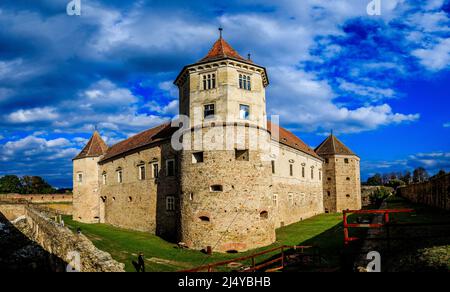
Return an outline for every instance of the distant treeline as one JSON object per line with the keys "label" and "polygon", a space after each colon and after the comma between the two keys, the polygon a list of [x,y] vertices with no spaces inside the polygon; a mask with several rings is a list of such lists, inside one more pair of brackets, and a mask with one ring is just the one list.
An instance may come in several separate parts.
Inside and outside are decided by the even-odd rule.
{"label": "distant treeline", "polygon": [[362,185],[377,186],[387,186],[392,187],[395,189],[400,186],[415,183],[425,182],[431,179],[443,176],[447,173],[443,170],[441,170],[435,175],[430,177],[427,171],[422,167],[418,167],[411,173],[410,171],[400,172],[394,172],[386,173],[382,174],[378,173],[373,176],[368,178],[366,182]]}
{"label": "distant treeline", "polygon": [[0,194],[16,193],[21,194],[54,194],[71,192],[71,189],[57,189],[53,187],[42,178],[38,176],[27,176],[19,177],[15,175],[7,175],[0,178]]}

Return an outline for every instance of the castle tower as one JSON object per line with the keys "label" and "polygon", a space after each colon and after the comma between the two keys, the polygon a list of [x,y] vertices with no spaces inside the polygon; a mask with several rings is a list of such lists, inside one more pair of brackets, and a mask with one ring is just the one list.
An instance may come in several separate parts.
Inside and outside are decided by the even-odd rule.
{"label": "castle tower", "polygon": [[102,155],[106,153],[108,147],[96,130],[83,149],[73,160],[73,219],[85,223],[98,223],[100,219],[99,216],[100,209],[99,182],[99,169],[98,162]]}
{"label": "castle tower", "polygon": [[323,182],[323,188],[324,196],[323,200],[325,212],[340,212],[347,209],[356,210],[361,209],[361,192],[360,169],[360,158],[332,134],[315,149],[316,153],[325,159],[323,167],[324,171]]}
{"label": "castle tower", "polygon": [[178,86],[180,99],[180,114],[188,117],[189,124],[183,136],[183,143],[190,146],[180,151],[180,240],[193,249],[204,249],[209,247],[218,252],[242,251],[271,244],[275,241],[275,229],[270,210],[270,195],[271,173],[270,162],[264,159],[268,152],[254,143],[267,146],[270,142],[270,134],[266,128],[267,122],[265,96],[265,87],[269,85],[265,68],[255,64],[251,59],[242,57],[220,36],[207,55],[197,63],[184,67],[174,83]]}

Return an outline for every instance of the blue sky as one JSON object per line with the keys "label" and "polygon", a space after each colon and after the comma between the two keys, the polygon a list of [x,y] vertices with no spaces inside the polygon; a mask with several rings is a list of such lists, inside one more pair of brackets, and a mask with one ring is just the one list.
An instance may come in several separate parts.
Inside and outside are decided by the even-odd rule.
{"label": "blue sky", "polygon": [[171,83],[184,65],[192,63],[204,56],[217,38],[217,27],[223,26],[225,39],[243,55],[251,52],[253,61],[267,68],[271,83],[267,90],[268,113],[280,115],[280,123],[297,134],[311,146],[317,146],[331,129],[362,158],[362,176],[423,166],[433,173],[440,169],[450,170],[450,116],[449,112],[450,66],[450,2],[445,0],[423,1],[382,0],[381,16],[369,16],[366,12],[367,0],[255,1],[81,1],[82,16],[67,16],[66,11],[67,0],[2,0],[0,4],[0,174],[40,175],[56,186],[71,186],[71,160],[83,147],[96,124],[108,145],[167,120],[177,113],[177,90]]}

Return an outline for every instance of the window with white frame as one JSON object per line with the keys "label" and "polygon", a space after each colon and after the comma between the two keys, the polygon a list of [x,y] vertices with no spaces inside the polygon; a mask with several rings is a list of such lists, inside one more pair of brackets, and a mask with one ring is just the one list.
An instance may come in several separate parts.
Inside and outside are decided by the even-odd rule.
{"label": "window with white frame", "polygon": [[166,176],[170,177],[175,176],[175,161],[174,159],[170,159],[166,161]]}
{"label": "window with white frame", "polygon": [[208,90],[216,88],[216,74],[214,73],[211,73],[203,75],[203,90]]}
{"label": "window with white frame", "polygon": [[272,198],[273,206],[278,207],[278,194],[274,194]]}
{"label": "window with white frame", "polygon": [[249,75],[241,74],[239,74],[239,88],[242,89],[247,90],[251,90],[251,79]]}
{"label": "window with white frame", "polygon": [[215,113],[215,105],[213,104],[206,104],[208,105],[204,105],[204,116],[205,120],[206,118],[210,118],[214,117]]}
{"label": "window with white frame", "polygon": [[166,199],[166,210],[169,211],[175,211],[175,197],[173,196],[167,196]]}
{"label": "window with white frame", "polygon": [[291,193],[289,193],[288,196],[289,205],[292,206],[294,206],[294,195]]}
{"label": "window with white frame", "polygon": [[250,113],[250,107],[247,105],[240,104],[240,110],[239,114],[240,119],[247,120],[249,119]]}
{"label": "window with white frame", "polygon": [[139,174],[139,180],[145,180],[146,178],[146,170],[145,165],[140,165],[138,166]]}

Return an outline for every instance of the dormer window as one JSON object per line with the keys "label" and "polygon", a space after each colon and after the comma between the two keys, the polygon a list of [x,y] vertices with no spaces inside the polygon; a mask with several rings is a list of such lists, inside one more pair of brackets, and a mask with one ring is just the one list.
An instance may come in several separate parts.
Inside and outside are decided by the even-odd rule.
{"label": "dormer window", "polygon": [[212,74],[207,74],[203,75],[203,90],[208,90],[216,88],[216,74],[214,73],[210,73]]}
{"label": "dormer window", "polygon": [[240,89],[251,90],[251,79],[249,75],[241,74],[239,74],[239,87]]}

